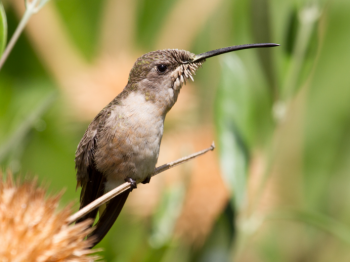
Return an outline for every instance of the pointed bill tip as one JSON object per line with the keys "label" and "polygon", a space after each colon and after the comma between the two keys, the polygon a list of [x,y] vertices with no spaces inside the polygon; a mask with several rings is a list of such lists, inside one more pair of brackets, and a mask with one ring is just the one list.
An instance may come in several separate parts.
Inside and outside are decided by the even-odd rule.
{"label": "pointed bill tip", "polygon": [[256,44],[250,44],[233,46],[222,48],[206,52],[195,56],[192,62],[199,61],[197,60],[202,60],[208,58],[222,54],[235,51],[246,49],[257,48],[270,47],[274,47],[279,46],[279,44],[271,43],[260,43]]}

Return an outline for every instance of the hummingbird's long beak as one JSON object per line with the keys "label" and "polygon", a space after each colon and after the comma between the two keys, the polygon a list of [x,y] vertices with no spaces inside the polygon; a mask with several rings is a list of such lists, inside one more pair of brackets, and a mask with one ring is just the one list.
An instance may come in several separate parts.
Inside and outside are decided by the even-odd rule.
{"label": "hummingbird's long beak", "polygon": [[272,47],[279,46],[279,44],[271,43],[257,43],[259,44],[254,44],[240,45],[227,47],[214,50],[210,51],[200,54],[196,55],[192,61],[190,62],[194,62],[200,60],[201,60],[215,56],[226,53],[240,50],[244,49],[257,48],[268,47]]}

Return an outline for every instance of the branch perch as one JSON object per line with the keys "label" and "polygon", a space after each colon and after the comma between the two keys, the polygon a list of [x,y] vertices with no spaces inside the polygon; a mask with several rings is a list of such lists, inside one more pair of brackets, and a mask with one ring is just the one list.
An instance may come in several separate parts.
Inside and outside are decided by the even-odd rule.
{"label": "branch perch", "polygon": [[[132,185],[128,182],[127,182],[115,188],[92,202],[71,216],[67,219],[67,223],[70,224],[74,222],[87,214],[110,200],[116,196],[129,189]],[[152,175],[152,177],[176,166],[183,163],[195,158],[215,149],[214,141],[211,146],[208,148],[177,160],[163,165],[159,167],[155,168],[154,172]]]}

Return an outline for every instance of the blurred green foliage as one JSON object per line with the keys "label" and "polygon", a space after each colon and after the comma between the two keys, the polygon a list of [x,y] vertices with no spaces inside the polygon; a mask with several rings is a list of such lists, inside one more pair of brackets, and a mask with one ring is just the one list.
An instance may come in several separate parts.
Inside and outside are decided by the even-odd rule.
{"label": "blurred green foliage", "polygon": [[81,0],[75,0],[69,1],[69,3],[65,0],[61,1],[53,1],[57,8],[68,31],[69,35],[86,59],[91,60],[96,54],[99,41],[99,37],[100,23],[102,12],[102,8],[107,1],[105,0],[96,0],[86,1],[83,5]]}
{"label": "blurred green foliage", "polygon": [[0,3],[0,55],[2,54],[6,44],[7,38],[7,23],[6,14],[2,3]]}
{"label": "blurred green foliage", "polygon": [[[164,198],[153,217],[145,221],[124,213],[99,246],[105,249],[103,255],[106,261],[302,261],[349,261],[350,225],[349,187],[350,183],[350,77],[348,71],[350,67],[350,45],[349,22],[350,4],[348,0],[319,1],[285,0],[246,0],[238,1],[222,0],[196,33],[190,51],[197,53],[229,45],[257,42],[274,42],[282,45],[278,48],[244,51],[211,59],[196,75],[196,94],[199,98],[199,122],[214,122],[223,178],[231,192],[231,201],[216,220],[209,236],[199,247],[172,237],[175,217],[185,190],[176,188],[164,192]],[[0,73],[0,163],[3,170],[10,169],[16,174],[38,176],[54,193],[66,188],[63,203],[79,200],[75,188],[74,153],[88,123],[81,123],[67,116],[67,103],[50,72],[34,50],[32,42],[23,33]],[[60,0],[50,2],[60,15],[71,40],[87,61],[93,61],[98,49],[104,7],[109,1]],[[166,20],[180,1],[135,0],[133,47],[139,51],[146,52],[156,49],[156,41]],[[5,5],[7,20],[0,5],[0,55],[6,40],[7,21],[8,35],[12,35],[19,21],[10,0]],[[192,16],[180,17],[189,23],[202,13],[193,10]],[[249,184],[258,181],[258,185],[252,194]]]}

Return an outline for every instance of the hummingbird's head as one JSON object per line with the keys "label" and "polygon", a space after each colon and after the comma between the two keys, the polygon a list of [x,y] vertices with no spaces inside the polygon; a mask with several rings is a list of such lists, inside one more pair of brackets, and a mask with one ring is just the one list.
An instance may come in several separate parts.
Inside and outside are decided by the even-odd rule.
{"label": "hummingbird's head", "polygon": [[130,73],[127,88],[131,91],[136,91],[144,94],[146,100],[157,104],[164,109],[164,113],[168,112],[175,103],[181,88],[188,78],[194,81],[193,76],[198,68],[204,63],[206,58],[216,56],[225,53],[243,49],[262,47],[268,47],[277,46],[277,44],[253,44],[251,45],[245,45],[228,47],[219,49],[196,55],[184,50],[171,49],[154,51],[146,54],[137,59]]}
{"label": "hummingbird's head", "polygon": [[136,90],[145,94],[145,99],[156,103],[165,108],[165,114],[173,106],[177,99],[180,90],[183,84],[186,83],[186,79],[191,78],[193,81],[193,76],[198,68],[205,61],[203,60],[194,61],[195,55],[185,50],[168,49],[166,50],[160,50],[151,52],[144,55],[137,59],[130,73],[128,86],[132,89]]}

